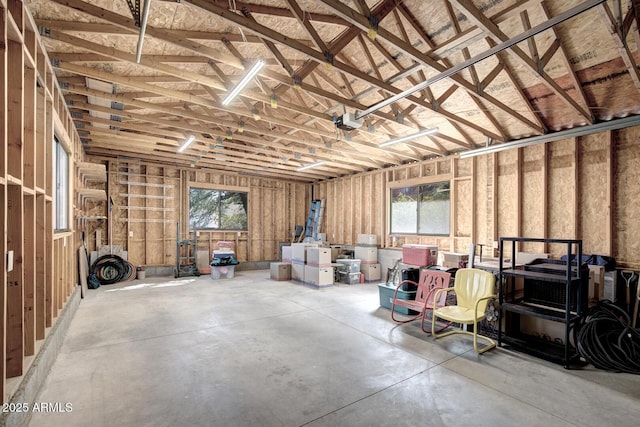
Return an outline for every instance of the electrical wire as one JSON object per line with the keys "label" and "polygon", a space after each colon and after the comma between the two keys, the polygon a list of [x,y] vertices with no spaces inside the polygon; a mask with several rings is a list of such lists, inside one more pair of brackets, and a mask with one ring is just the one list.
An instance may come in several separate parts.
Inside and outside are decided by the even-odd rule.
{"label": "electrical wire", "polygon": [[95,276],[101,285],[108,285],[124,281],[134,280],[136,269],[133,264],[116,255],[109,255],[109,254],[100,257],[91,265],[90,275]]}
{"label": "electrical wire", "polygon": [[621,308],[606,300],[602,300],[581,320],[574,331],[577,350],[582,357],[597,368],[612,371],[636,374],[640,374],[640,329],[632,328],[629,314]]}

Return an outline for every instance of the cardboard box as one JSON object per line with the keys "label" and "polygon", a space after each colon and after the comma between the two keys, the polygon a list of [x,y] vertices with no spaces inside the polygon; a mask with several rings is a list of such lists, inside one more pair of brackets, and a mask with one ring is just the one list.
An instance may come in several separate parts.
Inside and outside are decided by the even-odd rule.
{"label": "cardboard box", "polygon": [[305,279],[305,264],[294,261],[293,261],[291,265],[291,279],[297,282],[303,283]]}
{"label": "cardboard box", "polygon": [[426,266],[437,265],[438,250],[437,246],[409,244],[404,244],[402,248],[402,262],[406,264],[418,266]]}
{"label": "cardboard box", "polygon": [[354,258],[360,259],[362,264],[373,264],[377,263],[378,259],[378,251],[377,247],[363,246],[355,246],[354,254]]}
{"label": "cardboard box", "polygon": [[381,280],[381,264],[375,263],[377,264],[361,264],[361,271],[364,275],[365,282],[377,282]]}
{"label": "cardboard box", "polygon": [[291,264],[289,263],[275,262],[270,264],[270,279],[278,281],[287,281],[291,280]]}
{"label": "cardboard box", "polygon": [[317,267],[331,267],[331,251],[329,248],[315,247],[307,248],[307,264]]}
{"label": "cardboard box", "polygon": [[306,264],[304,271],[304,283],[311,286],[319,288],[333,286],[334,280],[334,273],[332,267],[319,267]]}
{"label": "cardboard box", "polygon": [[281,256],[281,261],[285,263],[291,263],[292,259],[292,250],[291,246],[283,246],[281,250],[282,251]]}
{"label": "cardboard box", "polygon": [[442,256],[442,261],[441,265],[444,267],[453,268],[466,268],[468,264],[469,260],[469,254],[456,253],[450,252],[441,252]]}
{"label": "cardboard box", "polygon": [[297,261],[302,263],[306,263],[307,259],[307,249],[310,247],[318,247],[318,244],[306,243],[291,243],[292,257],[292,262]]}
{"label": "cardboard box", "polygon": [[375,234],[358,234],[357,237],[357,245],[362,246],[377,246],[377,235]]}

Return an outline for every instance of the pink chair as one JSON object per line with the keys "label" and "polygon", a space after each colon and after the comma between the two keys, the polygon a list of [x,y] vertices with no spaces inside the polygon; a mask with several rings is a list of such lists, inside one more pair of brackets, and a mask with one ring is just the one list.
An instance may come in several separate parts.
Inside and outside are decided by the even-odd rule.
{"label": "pink chair", "polygon": [[[391,308],[391,316],[394,321],[401,323],[406,323],[414,320],[421,319],[421,328],[426,333],[431,333],[431,331],[425,329],[424,324],[427,311],[432,311],[435,306],[442,307],[445,305],[447,295],[444,292],[434,305],[434,297],[437,290],[449,288],[450,284],[451,273],[434,270],[422,269],[420,270],[419,283],[416,283],[410,280],[406,280],[400,283],[395,290]],[[398,291],[406,284],[411,284],[417,287],[415,300],[411,300],[401,299],[397,297]],[[407,318],[398,318],[395,309],[396,305],[419,313]]]}

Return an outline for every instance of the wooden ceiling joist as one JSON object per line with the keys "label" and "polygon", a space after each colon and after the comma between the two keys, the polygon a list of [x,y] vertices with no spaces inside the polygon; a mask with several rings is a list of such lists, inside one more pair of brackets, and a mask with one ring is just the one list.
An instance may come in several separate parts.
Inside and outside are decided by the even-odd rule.
{"label": "wooden ceiling joist", "polygon": [[[86,150],[99,158],[124,156],[145,161],[307,182],[398,165],[496,143],[557,130],[640,111],[640,76],[637,65],[640,32],[635,30],[640,0],[617,0],[597,7],[598,12],[582,14],[508,49],[470,65],[426,87],[421,84],[471,60],[514,35],[556,18],[569,3],[523,0],[483,3],[476,0],[435,0],[428,2],[392,0],[317,1],[295,0],[158,0],[151,3],[143,53],[138,64],[134,53],[140,30],[125,5],[105,0],[32,0],[35,22]],[[222,106],[220,101],[258,58],[266,61],[265,67],[228,107]],[[362,112],[392,97],[396,101],[364,116],[360,129],[347,131],[336,128],[335,117],[348,112]],[[382,148],[378,146],[387,139],[438,126],[439,132],[430,137]],[[619,78],[633,83],[635,91],[623,93],[603,88]],[[175,153],[182,139],[194,133],[197,142],[183,153]],[[320,160],[326,162],[320,167],[299,173],[298,166]],[[404,98],[396,96],[417,85],[421,89]],[[598,46],[591,52],[582,52],[583,46]]]}

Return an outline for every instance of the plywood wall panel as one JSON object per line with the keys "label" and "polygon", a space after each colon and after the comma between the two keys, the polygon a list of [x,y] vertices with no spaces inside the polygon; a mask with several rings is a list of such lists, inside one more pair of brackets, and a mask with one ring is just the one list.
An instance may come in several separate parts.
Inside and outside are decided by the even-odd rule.
{"label": "plywood wall panel", "polygon": [[373,174],[373,181],[372,210],[374,213],[374,217],[371,230],[370,232],[378,235],[378,244],[381,245],[385,242],[386,223],[387,215],[387,200],[386,189],[384,180],[385,174],[384,172],[381,172]]}
{"label": "plywood wall panel", "polygon": [[497,228],[498,236],[518,236],[518,201],[519,191],[517,185],[517,175],[518,171],[517,158],[517,152],[513,150],[499,153],[497,157],[498,161],[497,167],[498,171],[497,193],[498,197]]}
{"label": "plywood wall panel", "polygon": [[[527,147],[522,149],[522,206],[521,233],[522,237],[537,238],[545,238],[545,199],[546,195],[545,180],[545,149],[543,145]],[[523,243],[519,250],[524,252],[543,253],[545,249],[544,245],[540,243]]]}
{"label": "plywood wall panel", "polygon": [[[352,184],[352,196],[355,202],[351,213],[351,230],[349,238],[351,242],[356,242],[357,234],[361,233],[363,228],[363,221],[366,216],[363,212],[369,205],[368,201],[365,201],[364,194],[363,183],[364,175],[359,175],[351,178]],[[419,168],[417,168],[419,174]]]}
{"label": "plywood wall panel", "polygon": [[248,259],[250,260],[259,259],[262,252],[262,246],[264,238],[262,226],[263,222],[262,213],[264,209],[264,194],[259,189],[259,184],[258,179],[251,179],[251,191],[249,203],[249,248]]}
{"label": "plywood wall panel", "polygon": [[624,260],[627,265],[634,268],[640,268],[640,222],[638,218],[640,214],[640,200],[638,188],[640,180],[640,127],[623,129],[616,133],[614,140],[615,152],[614,213],[616,227],[614,231],[613,248],[616,259]]}
{"label": "plywood wall panel", "polygon": [[[549,237],[555,239],[573,239],[575,235],[574,206],[576,202],[575,197],[576,191],[575,184],[574,155],[575,145],[573,140],[564,140],[551,143],[549,151]],[[551,246],[550,250],[553,255],[560,255],[564,249]]]}
{"label": "plywood wall panel", "polygon": [[611,191],[608,185],[608,173],[609,143],[607,138],[603,138],[602,134],[584,136],[579,139],[580,153],[580,169],[579,180],[583,189],[580,193],[580,199],[578,203],[579,225],[578,235],[583,241],[583,250],[588,253],[609,255],[608,229],[608,224],[611,219],[609,215],[609,207],[606,202],[607,198],[607,193]]}
{"label": "plywood wall panel", "polygon": [[261,237],[263,242],[262,247],[262,252],[259,254],[257,259],[273,260],[277,259],[278,246],[277,243],[276,211],[276,207],[275,203],[274,190],[270,188],[262,188],[261,191],[263,198],[259,215],[262,219],[258,233]]}
{"label": "plywood wall panel", "polygon": [[453,235],[457,237],[471,237],[471,232],[473,215],[472,208],[472,195],[473,189],[471,179],[459,179],[455,181],[451,202],[455,204],[456,208],[455,211],[456,215],[454,220],[455,228],[453,231]]}
{"label": "plywood wall panel", "polygon": [[476,161],[476,170],[474,179],[475,185],[476,211],[473,213],[476,226],[476,235],[471,243],[480,244],[491,244],[492,239],[490,227],[492,223],[490,216],[491,195],[490,191],[491,175],[490,177],[491,169],[489,163],[491,158],[488,156],[479,156]]}

